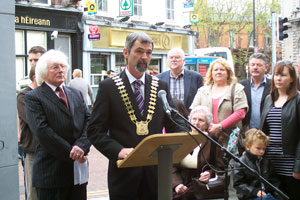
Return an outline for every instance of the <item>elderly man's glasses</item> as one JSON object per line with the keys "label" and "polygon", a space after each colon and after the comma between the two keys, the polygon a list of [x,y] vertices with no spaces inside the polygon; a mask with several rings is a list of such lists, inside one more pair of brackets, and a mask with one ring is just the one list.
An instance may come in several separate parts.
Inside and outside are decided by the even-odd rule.
{"label": "elderly man's glasses", "polygon": [[171,60],[178,60],[183,59],[179,56],[169,56],[168,58]]}
{"label": "elderly man's glasses", "polygon": [[67,66],[65,65],[61,65],[63,64],[59,65],[54,65],[50,67],[50,70],[55,71],[60,71],[58,70],[66,71],[67,70]]}

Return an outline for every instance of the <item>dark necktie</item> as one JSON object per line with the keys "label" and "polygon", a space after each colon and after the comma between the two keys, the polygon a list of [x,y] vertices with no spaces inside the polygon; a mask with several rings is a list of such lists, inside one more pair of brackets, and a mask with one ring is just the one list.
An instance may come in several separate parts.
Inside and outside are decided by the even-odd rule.
{"label": "dark necktie", "polygon": [[141,82],[143,81],[137,80],[133,82],[133,84],[135,91],[134,91],[137,103],[140,111],[143,116],[144,106],[144,100],[141,92],[141,88],[140,88],[143,83]]}
{"label": "dark necktie", "polygon": [[63,90],[59,87],[58,88],[57,86],[56,91],[59,92],[59,97],[65,105],[67,108],[68,110],[69,108],[69,107],[67,99],[65,94]]}

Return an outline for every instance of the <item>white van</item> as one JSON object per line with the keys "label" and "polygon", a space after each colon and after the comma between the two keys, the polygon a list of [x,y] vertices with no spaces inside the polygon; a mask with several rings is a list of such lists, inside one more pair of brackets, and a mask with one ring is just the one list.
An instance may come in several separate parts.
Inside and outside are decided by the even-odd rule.
{"label": "white van", "polygon": [[234,73],[234,66],[232,54],[229,48],[225,47],[210,47],[208,48],[204,48],[196,49],[194,50],[194,54],[197,56],[212,56],[221,57],[227,60],[233,71]]}

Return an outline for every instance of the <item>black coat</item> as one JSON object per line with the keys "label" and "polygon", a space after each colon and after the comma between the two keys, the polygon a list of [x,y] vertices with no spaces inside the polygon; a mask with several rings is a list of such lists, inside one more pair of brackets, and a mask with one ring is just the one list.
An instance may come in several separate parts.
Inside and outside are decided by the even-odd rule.
{"label": "black coat", "polygon": [[78,146],[87,154],[91,145],[87,138],[87,123],[89,119],[89,114],[80,91],[69,87],[64,87],[65,94],[66,94],[70,110],[69,111],[66,107],[55,93],[47,84],[43,83],[41,86],[29,92],[25,96],[25,101],[27,118],[30,128],[35,136],[37,145],[33,167],[33,186],[41,188],[49,188],[70,186],[74,184],[73,160],[69,156],[71,150],[74,145]]}
{"label": "black coat", "polygon": [[[260,180],[252,173],[248,170],[243,167],[239,162],[235,162],[233,175],[234,187],[237,192],[237,197],[241,200],[248,200],[252,199],[256,197],[258,192],[262,187]],[[259,161],[258,157],[250,152],[246,150],[240,159],[243,162],[251,168],[255,170],[264,178],[278,188],[280,182],[276,178],[271,166],[271,164],[268,160],[264,158]],[[265,189],[263,190],[267,193],[271,193],[274,197],[279,198],[279,195],[271,190],[271,189],[268,185],[264,184]]]}
{"label": "black coat", "polygon": [[[118,89],[113,80],[114,79],[106,79],[100,83],[88,130],[88,137],[92,144],[104,155],[109,159],[108,178],[108,183],[110,199],[124,199],[132,200],[137,199],[137,195],[146,187],[146,195],[148,195],[148,199],[157,199],[157,166],[121,168],[118,168],[116,163],[118,155],[122,148],[135,148],[146,136],[139,136],[136,132],[136,125],[131,121]],[[164,126],[167,132],[177,132],[185,130],[174,124],[163,110],[162,102],[157,96],[156,104],[152,120],[149,123],[149,135],[161,133]],[[144,116],[141,115],[132,89],[125,71],[119,75],[123,82],[138,121],[145,120],[148,113],[148,109],[144,109]],[[144,108],[148,108],[152,77],[146,73],[145,78],[145,95]],[[167,91],[167,97],[171,106],[173,105],[171,99],[167,84],[160,80],[156,91],[163,90]],[[181,120],[180,125],[184,124]]]}
{"label": "black coat", "polygon": [[[299,121],[300,113],[300,92],[297,96],[287,101],[282,107],[281,119],[282,139],[282,146],[284,155],[291,155],[295,156],[295,162],[293,171],[300,172],[300,125]],[[274,105],[274,104],[269,95],[265,98],[264,106],[261,117],[260,129],[269,136],[269,128],[266,122],[266,117],[269,111]]]}
{"label": "black coat", "polygon": [[[189,70],[185,69],[184,72],[184,105],[188,110],[193,101],[198,89],[203,86],[203,79],[202,75],[196,72]],[[162,80],[168,83],[168,84],[170,88],[170,70],[167,71],[159,74],[158,73],[157,77]]]}
{"label": "black coat", "polygon": [[[249,109],[244,119],[242,120],[243,126],[248,126],[250,124],[250,120],[252,109],[251,92],[251,85],[250,80],[251,78],[244,80],[239,83],[244,86],[244,90],[247,97],[247,101],[248,103]],[[270,94],[270,90],[271,80],[267,78],[266,81],[264,88],[264,89],[261,100],[260,107],[260,111],[262,111],[264,103],[264,100],[267,95]]]}

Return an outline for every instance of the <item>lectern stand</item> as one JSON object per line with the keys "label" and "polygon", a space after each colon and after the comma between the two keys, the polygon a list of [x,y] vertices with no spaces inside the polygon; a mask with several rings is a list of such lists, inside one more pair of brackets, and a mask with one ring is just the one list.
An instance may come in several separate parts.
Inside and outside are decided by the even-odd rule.
{"label": "lectern stand", "polygon": [[119,168],[145,166],[158,165],[158,200],[172,200],[172,163],[178,163],[198,145],[195,140],[195,139],[199,142],[197,143],[201,143],[205,140],[204,136],[197,133],[191,133],[192,137],[187,133],[170,133],[166,134],[157,134],[151,135],[142,140],[130,154],[123,160],[118,160],[117,164]]}

